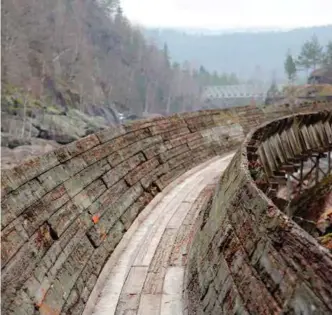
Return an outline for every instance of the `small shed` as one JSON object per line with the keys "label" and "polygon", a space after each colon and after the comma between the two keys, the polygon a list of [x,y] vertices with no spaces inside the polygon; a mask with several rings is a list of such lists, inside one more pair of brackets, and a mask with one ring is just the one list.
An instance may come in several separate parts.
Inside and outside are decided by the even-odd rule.
{"label": "small shed", "polygon": [[332,66],[327,66],[329,67],[326,67],[314,70],[310,75],[308,79],[308,84],[332,84]]}

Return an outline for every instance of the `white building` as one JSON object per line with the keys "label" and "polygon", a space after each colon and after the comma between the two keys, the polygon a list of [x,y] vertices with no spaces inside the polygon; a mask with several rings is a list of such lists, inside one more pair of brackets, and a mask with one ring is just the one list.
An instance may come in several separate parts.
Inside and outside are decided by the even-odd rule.
{"label": "white building", "polygon": [[[240,85],[211,86],[205,87],[201,95],[201,99],[203,104],[204,104],[204,108],[226,108],[230,107],[243,106],[251,104],[263,105],[266,98],[267,93],[271,86],[270,84],[262,85],[258,85],[242,84]],[[279,84],[277,87],[280,92],[283,86]]]}

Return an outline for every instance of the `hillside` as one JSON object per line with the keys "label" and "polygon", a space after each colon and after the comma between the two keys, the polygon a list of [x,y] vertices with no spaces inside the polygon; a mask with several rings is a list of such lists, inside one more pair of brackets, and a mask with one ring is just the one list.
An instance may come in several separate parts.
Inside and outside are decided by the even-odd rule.
{"label": "hillside", "polygon": [[172,57],[177,61],[181,62],[188,60],[194,63],[201,64],[210,71],[215,70],[219,72],[234,72],[239,77],[245,79],[250,79],[253,77],[259,77],[264,80],[271,82],[272,73],[274,70],[279,81],[284,80],[284,61],[288,49],[295,55],[299,53],[304,42],[310,38],[315,33],[321,45],[325,45],[332,40],[332,25],[327,26],[303,28],[285,31],[243,32],[225,33],[216,34],[214,33],[186,33],[180,30],[172,29],[147,29],[144,34],[149,38],[153,38],[156,43],[160,46],[167,42]]}
{"label": "hillside", "polygon": [[200,88],[199,82],[186,69],[171,65],[167,48],[159,49],[145,39],[140,29],[133,27],[123,14],[118,0],[101,0],[97,1],[81,0],[36,0],[32,1],[16,0],[2,0],[2,53],[1,57],[2,69],[2,126],[1,130],[2,146],[2,165],[18,161],[28,156],[41,154],[57,145],[67,143],[118,122],[122,116],[141,117],[153,113],[161,114],[196,109]]}
{"label": "hillside", "polygon": [[[139,29],[132,27],[124,16],[116,0],[109,1],[45,0],[28,1],[18,0],[2,0],[2,83],[29,91],[34,98],[59,105],[63,108],[74,107],[86,110],[92,105],[104,105],[112,102],[116,104],[119,111],[129,110],[137,114],[144,112],[162,112],[166,104],[171,88],[173,97],[181,96],[187,88],[194,89],[184,74],[170,68],[167,55],[145,40]],[[180,91],[175,89],[172,84],[176,80],[186,82]]]}
{"label": "hillside", "polygon": [[[151,34],[157,35],[156,31],[145,31],[131,24],[123,14],[119,0],[36,0],[32,1],[16,0],[2,0],[2,26],[1,30],[2,42],[1,113],[2,167],[9,167],[32,155],[39,155],[60,145],[68,143],[114,124],[120,123],[123,118],[135,119],[152,115],[165,115],[177,112],[197,110],[202,106],[200,97],[203,86],[237,84],[245,77],[247,70],[237,71],[242,63],[249,69],[256,64],[258,56],[252,53],[258,47],[265,52],[261,65],[273,63],[273,53],[281,59],[285,56],[263,46],[254,45],[257,34],[234,34],[206,36],[184,35],[175,31],[164,31],[158,34],[158,40],[149,40]],[[322,28],[319,38],[328,39],[327,29]],[[198,63],[187,62],[198,56]],[[270,42],[274,39],[265,34]],[[303,40],[308,38],[307,34],[303,34]],[[243,39],[247,39],[247,45],[242,43]]]}
{"label": "hillside", "polygon": [[[141,29],[131,24],[123,14],[119,0],[100,0],[96,1],[80,0],[37,0],[33,1],[15,0],[2,0],[2,88],[12,96],[12,91],[16,89],[43,104],[48,104],[46,111],[50,106],[60,112],[74,107],[91,115],[104,116],[108,113],[111,121],[116,111],[134,114],[140,116],[144,113],[157,113],[162,114],[193,109],[197,107],[201,85],[209,81],[209,74],[203,71],[193,73],[192,67],[170,62],[170,54],[167,46],[158,47],[145,38]],[[225,75],[218,77],[214,74],[213,81],[225,83],[236,82],[236,78]],[[5,98],[3,110],[12,105]],[[17,103],[25,103],[21,98]]]}

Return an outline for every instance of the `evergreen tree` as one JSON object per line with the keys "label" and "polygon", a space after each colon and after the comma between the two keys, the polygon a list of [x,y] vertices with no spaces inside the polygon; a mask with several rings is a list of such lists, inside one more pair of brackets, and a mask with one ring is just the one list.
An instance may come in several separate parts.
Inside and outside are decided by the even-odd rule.
{"label": "evergreen tree", "polygon": [[106,11],[110,14],[117,12],[120,6],[119,0],[101,0],[100,3],[100,4],[103,8]]}
{"label": "evergreen tree", "polygon": [[313,35],[311,39],[305,42],[303,46],[300,54],[297,61],[297,64],[302,67],[308,71],[311,68],[316,69],[317,65],[318,65],[322,62],[323,56],[323,49],[321,45],[319,44],[318,39],[316,35]]}
{"label": "evergreen tree", "polygon": [[213,82],[210,82],[214,85],[219,85],[220,83],[220,78],[217,72],[218,71],[213,71],[212,75],[212,79],[211,81]]}
{"label": "evergreen tree", "polygon": [[201,85],[209,85],[210,83],[210,73],[203,67],[205,66],[200,66],[199,71],[199,81]]}
{"label": "evergreen tree", "polygon": [[235,73],[231,73],[228,78],[228,84],[234,85],[239,84],[239,81]]}
{"label": "evergreen tree", "polygon": [[174,69],[178,69],[176,70],[180,69],[180,64],[177,62],[173,62],[172,66],[173,68]]}
{"label": "evergreen tree", "polygon": [[324,54],[323,60],[323,64],[326,66],[332,66],[332,41],[329,41],[329,42],[326,47],[326,50]]}
{"label": "evergreen tree", "polygon": [[296,65],[291,54],[289,53],[288,52],[284,65],[285,71],[287,75],[289,81],[292,82],[293,82],[296,76],[296,70],[297,72]]}
{"label": "evergreen tree", "polygon": [[168,46],[165,42],[164,44],[163,51],[165,62],[167,66],[168,69],[170,66],[170,59]]}
{"label": "evergreen tree", "polygon": [[227,74],[223,73],[220,77],[219,81],[220,83],[218,84],[223,85],[229,85],[229,79]]}
{"label": "evergreen tree", "polygon": [[271,86],[270,87],[267,93],[267,96],[270,98],[274,98],[279,92],[278,87],[276,81],[276,76],[275,71],[273,71],[272,78]]}
{"label": "evergreen tree", "polygon": [[205,70],[204,66],[201,65],[199,69],[199,73],[202,75],[207,73],[206,68]]}

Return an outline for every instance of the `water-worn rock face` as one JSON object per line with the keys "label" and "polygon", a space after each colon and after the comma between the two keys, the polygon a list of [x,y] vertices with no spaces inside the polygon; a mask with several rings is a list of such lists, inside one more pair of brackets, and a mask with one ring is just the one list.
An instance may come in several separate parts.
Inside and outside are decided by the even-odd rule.
{"label": "water-worn rock face", "polygon": [[[1,150],[1,170],[9,169],[23,162],[28,159],[36,156],[40,156],[46,153],[54,150],[62,146],[54,141],[36,138],[30,138],[25,144],[17,146],[11,149],[2,145]],[[12,141],[17,141],[17,138]]]}
{"label": "water-worn rock face", "polygon": [[1,119],[1,131],[2,163],[1,168],[4,169],[10,168],[33,156],[41,155],[61,145],[70,143],[83,137],[106,128],[111,125],[102,116],[90,116],[77,110],[73,109],[64,114],[41,114],[34,117],[26,117],[25,120],[21,117],[8,114],[3,112]]}
{"label": "water-worn rock face", "polygon": [[[187,170],[211,157],[238,148],[249,130],[272,117],[276,117],[277,113],[265,114],[254,107],[245,107],[234,110],[210,110],[149,119],[105,130],[79,140],[40,157],[34,158],[12,169],[2,173],[2,311],[6,314],[81,314],[105,263],[137,215],[154,196],[176,178]],[[238,184],[247,192],[247,198],[264,212],[264,206],[259,204],[260,199],[253,193],[239,166],[241,151],[232,162],[232,169],[225,176],[232,179],[226,197],[216,196],[215,201],[226,205]],[[213,205],[210,216],[215,220],[207,220],[208,231],[214,231],[225,215]],[[299,111],[329,108],[329,103],[303,104]],[[242,215],[243,199],[238,199],[238,210],[233,212],[243,220],[247,217]],[[200,246],[208,246],[210,234]],[[230,226],[229,233],[231,240],[234,232]],[[208,270],[210,265],[203,261]],[[198,282],[205,281],[203,276]]]}

